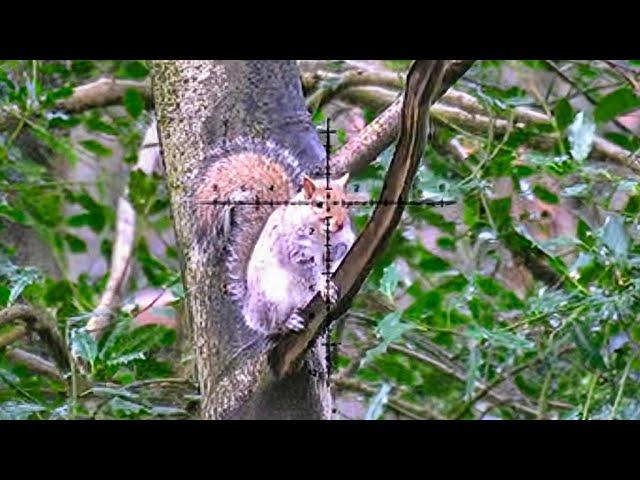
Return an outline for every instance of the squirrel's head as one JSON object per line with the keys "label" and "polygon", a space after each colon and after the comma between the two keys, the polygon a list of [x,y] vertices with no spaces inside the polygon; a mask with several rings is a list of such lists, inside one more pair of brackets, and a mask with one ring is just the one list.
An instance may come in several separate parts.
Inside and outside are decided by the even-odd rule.
{"label": "squirrel's head", "polygon": [[349,219],[348,212],[349,202],[361,197],[347,191],[346,185],[350,175],[348,173],[337,179],[330,179],[328,189],[326,179],[313,179],[307,176],[303,176],[303,184],[302,193],[304,200],[309,201],[311,206],[312,210],[324,228],[328,218],[329,228],[329,232],[334,233],[341,231],[345,226],[349,226]]}

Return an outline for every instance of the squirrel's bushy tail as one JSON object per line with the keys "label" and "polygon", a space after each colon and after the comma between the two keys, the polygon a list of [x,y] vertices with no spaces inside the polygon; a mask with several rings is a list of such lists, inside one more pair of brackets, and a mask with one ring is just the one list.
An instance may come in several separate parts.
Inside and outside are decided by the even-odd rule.
{"label": "squirrel's bushy tail", "polygon": [[[228,280],[225,284],[227,292],[235,299],[242,300],[246,292],[246,271],[249,258],[266,220],[277,206],[271,205],[270,201],[278,202],[289,201],[295,193],[301,174],[297,160],[284,148],[271,141],[240,137],[232,140],[223,140],[214,146],[208,154],[198,175],[201,179],[194,194],[196,222],[196,241],[200,244],[220,251],[227,270]],[[213,200],[220,204],[210,204]]]}

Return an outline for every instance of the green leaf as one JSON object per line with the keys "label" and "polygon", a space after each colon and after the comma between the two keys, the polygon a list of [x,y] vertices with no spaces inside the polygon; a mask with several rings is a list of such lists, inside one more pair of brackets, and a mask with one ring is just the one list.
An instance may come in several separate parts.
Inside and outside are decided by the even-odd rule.
{"label": "green leaf", "polygon": [[498,331],[491,331],[475,324],[470,324],[467,328],[465,333],[469,337],[476,340],[486,340],[495,346],[505,347],[514,350],[530,351],[535,349],[535,345],[533,342],[511,333]]}
{"label": "green leaf", "polygon": [[16,266],[8,260],[3,260],[0,264],[0,276],[5,277],[9,281],[10,291],[7,303],[9,305],[13,304],[19,297],[27,286],[42,281],[42,276],[39,270],[34,267],[27,267],[21,268]]}
{"label": "green leaf", "polygon": [[588,328],[584,325],[578,324],[571,330],[571,334],[576,345],[577,345],[578,349],[590,368],[594,368],[600,370],[606,370],[606,365],[604,359],[601,354],[599,348],[590,339]]}
{"label": "green leaf", "polygon": [[606,218],[601,234],[601,240],[617,258],[625,258],[628,254],[630,243],[630,239],[628,234],[624,225],[624,221],[621,217],[611,215]]}
{"label": "green leaf", "polygon": [[149,70],[143,62],[138,60],[134,60],[132,61],[125,61],[121,63],[116,74],[119,78],[136,79],[143,79],[148,76]]}
{"label": "green leaf", "polygon": [[41,412],[47,410],[42,406],[37,404],[13,401],[7,401],[0,404],[0,420],[25,420],[30,418],[35,413]]}
{"label": "green leaf", "polygon": [[557,104],[555,108],[554,114],[557,126],[560,131],[564,131],[564,130],[571,122],[575,115],[574,111],[567,99],[562,98]]}
{"label": "green leaf", "polygon": [[96,342],[84,328],[79,328],[71,330],[71,351],[73,356],[80,358],[90,363],[92,370],[98,355],[98,347]]}
{"label": "green leaf", "polygon": [[85,242],[80,238],[70,234],[65,234],[64,238],[69,247],[69,248],[72,253],[82,253],[87,251],[87,246]]}
{"label": "green leaf", "polygon": [[141,404],[129,401],[119,397],[113,397],[107,404],[108,407],[115,416],[122,418],[136,417],[141,415],[150,413],[149,408]]}
{"label": "green leaf", "polygon": [[544,187],[540,185],[534,185],[532,190],[534,195],[539,199],[544,202],[550,204],[558,204],[559,200],[558,196]]}
{"label": "green leaf", "polygon": [[376,331],[383,341],[376,347],[367,351],[364,360],[365,363],[371,361],[377,356],[385,352],[388,346],[394,341],[402,336],[407,331],[415,327],[407,323],[401,322],[402,313],[398,311],[386,315],[378,325]]}
{"label": "green leaf", "polygon": [[85,149],[92,153],[93,153],[99,157],[106,157],[112,155],[112,150],[106,147],[99,142],[90,138],[89,140],[85,140],[80,143]]}
{"label": "green leaf", "polygon": [[640,108],[640,98],[630,88],[624,87],[609,94],[600,100],[594,111],[594,117],[596,122],[601,123],[607,122],[621,115],[632,111],[636,109]]}
{"label": "green leaf", "polygon": [[574,159],[578,161],[584,161],[590,153],[595,135],[596,126],[590,119],[585,116],[584,112],[579,112],[568,129],[568,137],[571,147],[571,154]]}
{"label": "green leaf", "polygon": [[389,300],[393,302],[394,298],[398,286],[399,280],[399,276],[394,263],[384,268],[382,277],[380,281],[380,290]]}
{"label": "green leaf", "polygon": [[383,413],[384,408],[387,403],[389,398],[389,394],[392,388],[392,385],[388,383],[383,383],[380,387],[377,392],[374,396],[370,401],[365,415],[363,420],[377,420]]}
{"label": "green leaf", "polygon": [[129,114],[134,118],[138,118],[144,110],[145,104],[144,99],[141,93],[134,89],[127,89],[124,94],[123,101],[126,109]]}

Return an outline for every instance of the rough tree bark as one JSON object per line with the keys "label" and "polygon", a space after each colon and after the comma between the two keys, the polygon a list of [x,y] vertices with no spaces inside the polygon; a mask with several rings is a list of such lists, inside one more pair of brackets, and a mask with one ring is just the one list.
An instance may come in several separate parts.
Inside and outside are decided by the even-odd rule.
{"label": "rough tree bark", "polygon": [[239,345],[246,345],[250,337],[237,305],[227,300],[220,267],[226,256],[224,245],[195,242],[195,231],[193,194],[199,180],[196,167],[206,156],[207,148],[222,137],[244,135],[262,139],[270,138],[289,148],[299,160],[302,170],[308,173],[321,170],[323,151],[305,108],[297,68],[294,62],[156,62],[153,73],[154,91],[160,137],[165,159],[177,238],[184,256],[183,271],[189,309],[192,315],[197,365],[202,393],[202,417],[207,418],[329,418],[330,412],[327,371],[321,349],[324,328],[346,310],[398,222],[426,142],[429,109],[437,97],[467,69],[457,69],[454,75],[445,76],[451,63],[441,60],[415,61],[410,70],[401,113],[398,143],[381,192],[384,206],[377,205],[368,223],[332,278],[343,292],[328,312],[318,293],[300,313],[309,323],[302,332],[288,334],[275,344],[261,343],[237,356]]}
{"label": "rough tree bark", "polygon": [[[189,193],[194,191],[199,180],[194,174],[210,146],[221,138],[241,135],[272,139],[288,148],[298,159],[303,171],[310,172],[318,169],[324,162],[325,154],[304,103],[298,68],[294,61],[156,61],[153,66],[153,91],[157,114],[159,133],[170,193],[172,211],[178,244],[184,256],[182,270],[196,351],[196,363],[202,396],[201,414],[203,418],[320,419],[330,416],[330,396],[325,382],[309,374],[309,369],[303,368],[281,380],[261,380],[269,377],[264,356],[243,359],[242,369],[230,378],[220,378],[229,357],[249,339],[249,333],[238,326],[244,324],[240,312],[220,295],[222,278],[219,266],[223,257],[221,245],[215,246],[211,252],[195,253],[192,247],[195,229],[193,207],[188,200]],[[325,370],[323,351],[320,338],[304,359],[316,370]],[[212,311],[223,312],[217,319],[212,316]]]}

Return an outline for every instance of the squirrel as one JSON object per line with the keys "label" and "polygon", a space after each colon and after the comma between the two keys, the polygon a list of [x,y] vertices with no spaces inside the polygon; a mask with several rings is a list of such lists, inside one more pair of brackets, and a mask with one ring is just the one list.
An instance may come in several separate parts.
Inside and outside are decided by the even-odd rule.
{"label": "squirrel", "polygon": [[[347,210],[351,203],[362,195],[347,192],[348,173],[338,179],[330,179],[328,187],[326,178],[316,179],[303,175],[297,161],[287,149],[271,141],[240,137],[233,140],[223,140],[211,150],[198,174],[202,179],[195,193],[197,202],[196,239],[222,245],[227,281],[221,282],[223,293],[236,302],[243,314],[247,326],[264,339],[305,328],[305,321],[299,312],[319,290],[327,301],[335,301],[339,293],[326,271],[328,266],[331,273],[336,270],[356,239]],[[326,242],[327,229],[330,236],[330,246],[328,252]]]}

